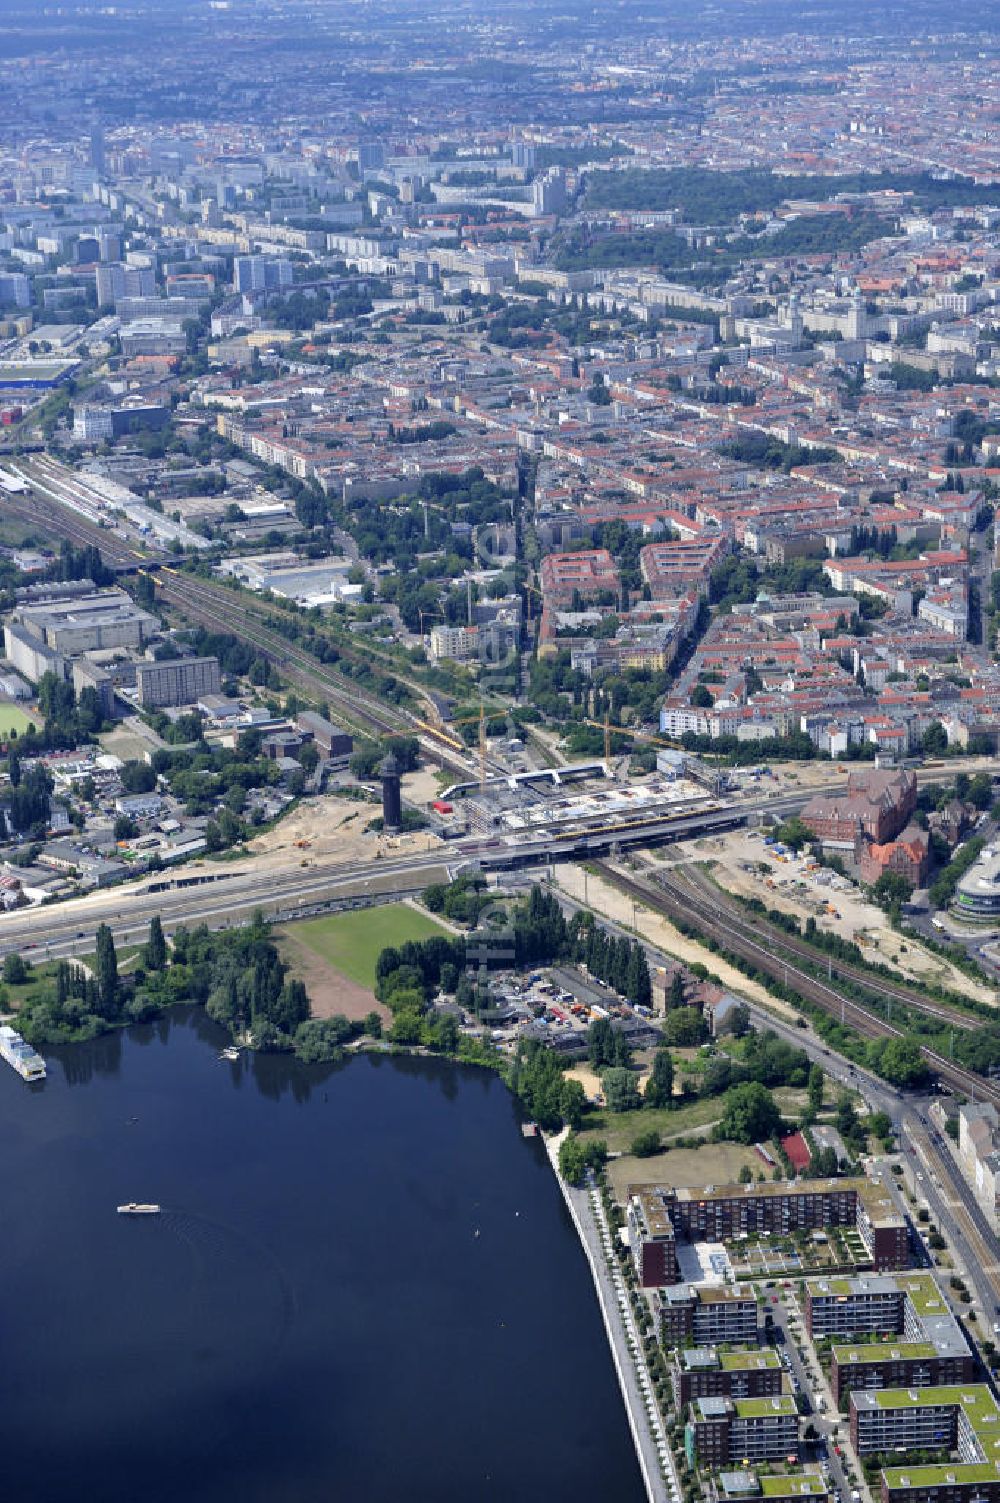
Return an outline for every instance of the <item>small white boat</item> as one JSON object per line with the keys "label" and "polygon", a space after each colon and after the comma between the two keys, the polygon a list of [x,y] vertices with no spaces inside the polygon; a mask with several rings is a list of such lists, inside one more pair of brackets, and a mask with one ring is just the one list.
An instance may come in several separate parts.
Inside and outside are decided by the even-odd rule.
{"label": "small white boat", "polygon": [[233,1062],[238,1061],[240,1057],[240,1051],[238,1047],[231,1045],[223,1049],[218,1057],[222,1060],[225,1060]]}
{"label": "small white boat", "polygon": [[161,1208],[160,1204],[131,1202],[116,1206],[118,1215],[139,1216],[160,1214]]}

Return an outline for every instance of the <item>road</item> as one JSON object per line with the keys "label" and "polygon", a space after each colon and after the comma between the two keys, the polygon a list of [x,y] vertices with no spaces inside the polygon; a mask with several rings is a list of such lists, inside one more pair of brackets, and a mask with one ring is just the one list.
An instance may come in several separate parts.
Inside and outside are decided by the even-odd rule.
{"label": "road", "polygon": [[569,1187],[557,1172],[557,1140],[547,1140],[546,1146],[591,1271],[640,1466],[650,1503],[680,1503],[680,1486],[646,1368],[625,1281],[615,1261],[612,1237],[592,1175],[586,1188]]}
{"label": "road", "polygon": [[[366,875],[359,875],[357,863],[320,863],[265,875],[251,863],[231,871],[224,865],[155,876],[135,886],[119,887],[42,909],[17,910],[0,915],[0,954],[40,950],[50,958],[92,951],[94,931],[99,923],[108,923],[116,940],[124,942],[147,929],[150,919],[158,914],[168,934],[182,924],[203,923],[217,929],[249,918],[258,909],[270,915],[301,916],[334,900],[357,899],[370,902],[384,892],[395,897],[419,890],[434,881],[448,879],[448,870],[462,863],[463,855],[458,850],[445,850],[369,864]],[[155,890],[159,883],[183,880],[190,884],[174,891]]]}
{"label": "road", "polygon": [[[834,1450],[834,1444],[843,1444],[841,1425],[846,1433],[846,1423],[842,1421],[825,1376],[815,1359],[814,1350],[806,1334],[804,1317],[795,1299],[791,1281],[782,1281],[779,1287],[765,1294],[769,1302],[766,1306],[778,1333],[777,1347],[796,1392],[805,1395],[811,1402],[812,1412],[806,1421],[815,1427],[818,1439],[811,1445],[804,1443],[804,1460],[814,1459],[829,1469],[832,1485],[844,1501],[850,1498],[851,1486],[843,1460]],[[818,1409],[821,1398],[826,1410]],[[807,1355],[800,1354],[800,1344]],[[793,1328],[793,1320],[797,1323],[798,1329]]]}
{"label": "road", "polygon": [[[926,1166],[919,1188],[951,1249],[973,1295],[973,1306],[978,1309],[979,1333],[988,1334],[1000,1308],[1000,1242],[986,1222],[970,1188],[936,1130],[929,1126],[928,1110],[934,1098],[928,1093],[902,1093],[869,1071],[834,1053],[810,1028],[786,1023],[758,1004],[742,999],[756,1028],[768,1028],[820,1064],[828,1076],[846,1088],[859,1091],[873,1112],[884,1112],[891,1121],[902,1150],[912,1149]],[[650,964],[661,965],[671,960],[670,955],[643,941]],[[610,931],[631,936],[632,931],[600,915],[602,924]],[[559,892],[560,903],[572,912],[583,906]],[[955,1301],[956,1314],[969,1313]]]}

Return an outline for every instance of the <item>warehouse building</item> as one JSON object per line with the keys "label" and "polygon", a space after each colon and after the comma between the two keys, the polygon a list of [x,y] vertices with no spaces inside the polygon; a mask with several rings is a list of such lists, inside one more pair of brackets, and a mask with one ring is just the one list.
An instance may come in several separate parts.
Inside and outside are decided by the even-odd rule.
{"label": "warehouse building", "polygon": [[142,648],[160,624],[156,617],[138,607],[128,594],[118,589],[97,590],[92,587],[84,593],[75,592],[71,596],[18,604],[11,619],[29,634],[55,652],[70,656],[102,650]]}

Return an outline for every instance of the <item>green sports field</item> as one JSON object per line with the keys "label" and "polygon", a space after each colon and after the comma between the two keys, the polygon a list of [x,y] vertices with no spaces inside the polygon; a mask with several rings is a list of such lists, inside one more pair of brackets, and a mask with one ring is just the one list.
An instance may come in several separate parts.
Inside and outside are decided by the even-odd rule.
{"label": "green sports field", "polygon": [[403,903],[376,906],[305,921],[289,926],[289,933],[343,976],[369,989],[375,988],[377,956],[383,948],[448,932],[432,919]]}
{"label": "green sports field", "polygon": [[0,740],[8,739],[12,731],[16,731],[18,736],[22,736],[32,723],[41,725],[41,718],[36,716],[34,722],[20,707],[8,702],[0,702]]}

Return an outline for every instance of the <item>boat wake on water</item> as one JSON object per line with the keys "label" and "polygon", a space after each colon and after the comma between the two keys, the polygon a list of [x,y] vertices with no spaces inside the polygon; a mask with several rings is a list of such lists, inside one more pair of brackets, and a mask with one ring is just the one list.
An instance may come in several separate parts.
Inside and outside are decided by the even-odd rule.
{"label": "boat wake on water", "polygon": [[256,1237],[199,1213],[177,1209],[163,1208],[160,1219],[169,1233],[183,1245],[191,1259],[194,1277],[191,1282],[192,1293],[198,1303],[207,1302],[218,1317],[220,1298],[223,1305],[231,1301],[235,1312],[246,1316],[245,1300],[252,1300],[256,1315],[262,1316],[272,1300],[262,1299],[263,1291],[269,1291],[276,1307],[271,1333],[263,1339],[268,1355],[273,1357],[283,1346],[295,1322],[297,1311],[297,1302],[292,1282],[272,1251]]}

